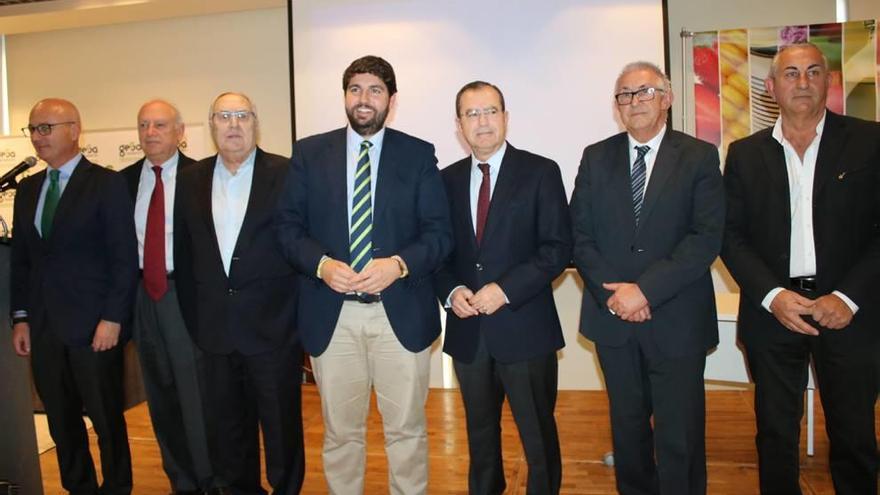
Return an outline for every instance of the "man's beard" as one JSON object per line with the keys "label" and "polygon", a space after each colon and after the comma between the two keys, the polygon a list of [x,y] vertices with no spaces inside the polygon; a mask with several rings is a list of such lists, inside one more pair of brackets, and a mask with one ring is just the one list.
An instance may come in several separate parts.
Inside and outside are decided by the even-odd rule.
{"label": "man's beard", "polygon": [[[362,136],[372,136],[381,130],[387,117],[389,108],[387,108],[382,112],[378,112],[375,108],[367,105],[359,105],[346,110],[347,117],[352,128],[356,133]],[[362,107],[370,108],[373,112],[373,117],[362,123],[358,122],[355,117],[355,112]]]}

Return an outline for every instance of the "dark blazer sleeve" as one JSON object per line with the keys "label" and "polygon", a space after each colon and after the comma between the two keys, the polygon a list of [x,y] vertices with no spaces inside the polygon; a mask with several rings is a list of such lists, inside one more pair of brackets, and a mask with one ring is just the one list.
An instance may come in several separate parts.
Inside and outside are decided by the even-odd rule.
{"label": "dark blazer sleeve", "polygon": [[274,225],[282,254],[286,260],[294,266],[301,274],[316,280],[317,266],[320,260],[328,251],[320,242],[308,235],[309,203],[308,199],[309,177],[306,168],[306,159],[301,146],[294,145],[290,165],[290,169],[287,175],[277,208]]}
{"label": "dark blazer sleeve", "polygon": [[747,200],[750,184],[743,174],[745,147],[753,145],[753,140],[733,142],[729,147],[725,165],[724,184],[726,193],[727,209],[723,244],[721,254],[723,262],[739,285],[743,294],[756,306],[760,306],[761,302],[768,292],[777,287],[786,286],[785,281],[779,279],[754,247],[749,232],[749,211]]}
{"label": "dark blazer sleeve", "polygon": [[593,168],[608,159],[604,155],[608,153],[607,146],[600,145],[589,146],[584,150],[580,164],[570,205],[570,211],[574,243],[573,260],[588,290],[598,304],[604,304],[613,293],[604,289],[601,284],[608,281],[619,281],[624,279],[603,256],[599,250],[597,240],[600,233],[596,231],[593,221],[594,215],[601,214],[594,211],[593,196],[593,179],[595,175]]}
{"label": "dark blazer sleeve", "polygon": [[107,186],[103,188],[102,213],[103,227],[110,277],[109,289],[100,319],[120,323],[128,318],[131,309],[133,294],[137,281],[138,256],[137,251],[136,236],[133,218],[133,204],[123,174],[111,173],[107,175]]}
{"label": "dark blazer sleeve", "polygon": [[706,273],[707,269],[717,257],[721,248],[725,217],[725,202],[723,182],[720,171],[718,153],[715,147],[703,142],[698,142],[682,150],[682,156],[695,160],[692,188],[692,203],[689,232],[678,243],[669,255],[655,262],[635,281],[653,308],[669,300]]}
{"label": "dark blazer sleeve", "polygon": [[496,281],[502,289],[509,300],[510,307],[515,310],[548,286],[565,268],[571,260],[572,252],[572,235],[566,195],[559,167],[555,162],[548,161],[539,180],[535,207],[537,211],[537,249],[532,257],[526,261],[512,267]]}

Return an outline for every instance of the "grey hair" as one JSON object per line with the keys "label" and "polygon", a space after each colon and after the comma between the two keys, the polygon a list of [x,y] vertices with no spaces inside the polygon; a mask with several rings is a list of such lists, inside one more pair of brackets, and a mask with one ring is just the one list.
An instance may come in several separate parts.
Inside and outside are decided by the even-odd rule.
{"label": "grey hair", "polygon": [[672,87],[670,79],[656,64],[645,61],[635,61],[625,65],[618,76],[615,83],[615,87],[619,84],[620,80],[628,73],[639,70],[647,70],[653,73],[662,79],[664,87],[663,89],[667,94],[671,94]]}
{"label": "grey hair", "polygon": [[775,76],[779,67],[778,66],[781,55],[787,50],[796,48],[798,49],[813,48],[820,54],[823,68],[827,71],[828,69],[828,62],[827,58],[818,46],[809,42],[801,42],[783,46],[779,48],[777,52],[772,59],[767,78],[770,79]]}
{"label": "grey hair", "polygon": [[142,104],[138,112],[138,115],[146,107],[149,105],[156,104],[156,103],[163,104],[167,106],[172,109],[174,116],[175,123],[178,125],[182,125],[184,122],[181,113],[177,107],[177,106],[166,100],[160,98],[156,98],[148,101]]}

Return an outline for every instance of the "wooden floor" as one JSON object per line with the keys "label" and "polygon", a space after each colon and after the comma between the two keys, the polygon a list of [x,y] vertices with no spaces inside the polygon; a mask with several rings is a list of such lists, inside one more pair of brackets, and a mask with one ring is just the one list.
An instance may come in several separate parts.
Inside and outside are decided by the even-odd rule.
{"label": "wooden floor", "polygon": [[[614,494],[614,471],[602,464],[603,455],[611,449],[607,399],[603,391],[562,391],[559,396],[556,412],[563,457],[563,494]],[[746,495],[758,493],[752,396],[750,391],[709,391],[707,395],[707,438],[709,493],[715,495]],[[433,494],[467,494],[467,448],[464,417],[460,396],[456,390],[431,390],[427,405],[430,458],[429,492]],[[135,494],[165,494],[169,492],[145,403],[126,412],[133,461]],[[321,466],[322,423],[319,398],[314,385],[303,385],[303,410],[307,463],[307,472],[303,494],[327,493]],[[816,456],[811,458],[802,455],[801,485],[805,495],[833,494],[828,467],[828,444],[824,432],[824,419],[817,399]],[[384,454],[380,419],[374,405],[369,424],[366,495],[388,493],[387,466]],[[509,494],[525,494],[526,465],[511,415],[506,410],[503,419],[503,449]],[[54,451],[50,450],[40,458],[46,495],[62,494]],[[94,434],[90,433],[93,456],[98,460]],[[880,411],[876,419],[880,427]]]}

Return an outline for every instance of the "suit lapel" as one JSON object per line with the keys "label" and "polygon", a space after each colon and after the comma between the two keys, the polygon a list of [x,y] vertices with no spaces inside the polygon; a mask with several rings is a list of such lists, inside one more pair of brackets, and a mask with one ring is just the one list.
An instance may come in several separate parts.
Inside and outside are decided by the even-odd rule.
{"label": "suit lapel", "polygon": [[631,170],[628,135],[626,133],[618,134],[620,142],[616,147],[616,155],[613,157],[609,180],[612,190],[609,195],[615,203],[609,211],[622,213],[618,221],[628,232],[635,232],[636,228],[635,217],[632,200]]}
{"label": "suit lapel", "polygon": [[271,193],[273,186],[273,174],[264,160],[263,152],[258,147],[254,163],[251,187],[245,214],[239,233],[233,253],[237,253],[246,250],[254,235],[254,231],[264,211],[271,206],[269,203],[273,197]]}
{"label": "suit lapel", "polygon": [[837,158],[841,155],[842,151],[845,147],[847,139],[846,133],[842,120],[838,119],[836,114],[826,110],[826,120],[819,148],[814,175],[813,194],[814,198],[818,197],[822,189],[829,179],[836,175],[839,169]]}
{"label": "suit lapel", "polygon": [[643,225],[650,216],[651,211],[656,203],[667,181],[676,170],[676,165],[679,161],[680,153],[680,141],[672,130],[667,130],[665,135],[662,140],[657,153],[644,195],[644,199],[639,222],[639,226]]}
{"label": "suit lapel", "polygon": [[199,211],[206,226],[212,244],[214,249],[214,254],[222,267],[219,244],[213,217],[212,191],[214,170],[217,165],[217,155],[215,155],[207,167],[199,171],[201,174],[198,178],[198,182],[196,194],[198,195],[196,203],[199,207]]}
{"label": "suit lapel", "polygon": [[508,144],[502,160],[498,175],[497,182],[492,192],[488,215],[482,241],[480,246],[485,246],[500,222],[507,209],[505,206],[513,199],[518,183],[520,168],[520,163],[517,157],[517,151],[513,146]]}
{"label": "suit lapel", "polygon": [[475,227],[471,211],[477,207],[471,204],[471,197],[470,190],[472,159],[468,156],[464,165],[453,171],[452,183],[455,190],[450,192],[453,204],[458,205],[461,211],[457,215],[453,214],[453,218],[465,218],[461,221],[466,224],[465,229],[469,233],[468,240],[469,246],[473,251],[477,251],[478,247],[476,242]]}
{"label": "suit lapel", "polygon": [[[20,186],[16,192],[15,199],[16,202],[21,201],[25,208],[21,212],[23,217],[30,220],[26,224],[27,232],[31,232],[41,247],[45,247],[45,242],[35,227],[35,220],[36,210],[40,196],[42,185],[46,178],[48,169],[43,170],[34,175],[34,180],[29,183],[27,189]],[[12,235],[21,235],[21,233],[16,234]]]}
{"label": "suit lapel", "polygon": [[339,251],[338,255],[345,254],[348,261],[349,248],[347,181],[347,153],[346,128],[342,128],[332,134],[326,147],[315,163],[320,163],[323,175],[322,183],[326,185],[330,194],[328,210],[327,214],[336,238],[334,245]]}
{"label": "suit lapel", "polygon": [[[396,137],[392,130],[386,128],[380,159],[378,172],[376,182],[373,186],[374,201],[373,208],[373,217],[374,227],[377,218],[380,218],[389,200],[389,196],[394,189],[394,185],[392,181],[396,182],[396,171],[398,166],[400,166],[400,158],[398,155],[398,147],[394,145]],[[374,228],[374,237],[376,232]]]}

